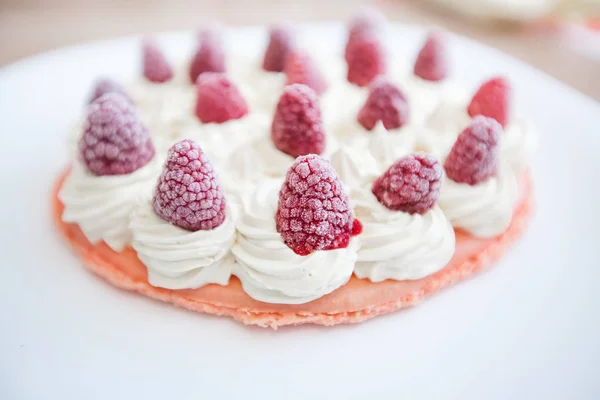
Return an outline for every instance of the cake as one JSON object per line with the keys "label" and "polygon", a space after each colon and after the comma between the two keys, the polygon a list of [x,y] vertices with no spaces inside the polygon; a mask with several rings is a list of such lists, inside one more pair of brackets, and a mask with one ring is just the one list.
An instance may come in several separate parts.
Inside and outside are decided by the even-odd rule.
{"label": "cake", "polygon": [[514,116],[510,82],[502,76],[489,78],[470,98],[459,84],[449,82],[447,39],[440,30],[427,35],[409,74],[398,74],[402,69],[381,40],[387,22],[379,13],[372,11],[359,15],[349,23],[346,49],[332,49],[325,55],[300,44],[297,31],[281,24],[270,28],[264,52],[254,60],[227,54],[218,31],[208,30],[199,34],[197,48],[183,66],[174,65],[151,37],[141,43],[142,77],[128,86],[103,78],[94,87],[85,118],[69,135],[70,163],[58,178],[52,196],[53,215],[59,231],[88,268],[117,287],[195,311],[231,317],[246,324],[275,328],[306,323],[329,325],[360,322],[414,304],[498,261],[526,228],[533,209],[532,178],[528,169],[538,136],[527,122]]}

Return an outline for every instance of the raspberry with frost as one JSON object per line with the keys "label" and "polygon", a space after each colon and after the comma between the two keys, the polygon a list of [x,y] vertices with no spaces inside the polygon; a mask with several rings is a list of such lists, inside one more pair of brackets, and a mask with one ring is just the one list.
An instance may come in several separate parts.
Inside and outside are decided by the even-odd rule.
{"label": "raspberry with frost", "polygon": [[279,200],[276,215],[276,229],[280,233],[285,244],[298,255],[306,255],[319,250],[332,250],[347,247],[352,236],[361,232],[361,223],[353,217],[348,198],[338,177],[329,162],[317,155],[311,154],[298,157],[288,171],[286,177],[279,194]]}
{"label": "raspberry with frost", "polygon": [[312,88],[319,96],[328,88],[324,77],[312,58],[307,52],[295,50],[288,55],[285,65],[286,81],[286,85],[296,84],[294,83],[304,84]]}
{"label": "raspberry with frost", "polygon": [[367,32],[357,36],[348,47],[347,54],[347,81],[361,87],[369,85],[377,76],[385,74],[387,71],[385,49],[380,41],[379,37],[371,32]]}
{"label": "raspberry with frost", "polygon": [[384,127],[388,130],[398,129],[407,123],[409,118],[409,109],[407,101],[403,93],[385,77],[379,77],[371,84],[368,97],[365,103],[359,112],[357,118],[358,122],[367,130],[372,130],[379,121],[383,122]]}
{"label": "raspberry with frost", "polygon": [[191,83],[195,83],[200,75],[206,72],[217,72],[222,73],[226,71],[225,55],[220,37],[216,32],[210,31],[204,31],[200,34],[201,42],[190,64],[189,75]]}
{"label": "raspberry with frost", "polygon": [[433,30],[428,36],[423,46],[419,52],[414,65],[414,74],[424,80],[431,81],[440,81],[446,79],[448,72],[448,63],[446,45],[446,41],[441,31]]}
{"label": "raspberry with frost", "polygon": [[283,72],[287,58],[294,46],[293,35],[289,27],[282,25],[278,25],[271,28],[269,35],[269,43],[265,52],[263,60],[262,68],[267,71],[272,72]]}
{"label": "raspberry with frost", "polygon": [[89,105],[83,134],[79,144],[80,157],[89,172],[97,176],[130,174],[145,165],[154,157],[155,149],[145,124],[141,121],[129,99],[118,93],[112,92],[103,95]]}
{"label": "raspberry with frost", "polygon": [[163,83],[173,79],[173,70],[167,59],[155,40],[148,38],[144,40],[142,47],[143,55],[143,74],[145,78],[154,83]]}
{"label": "raspberry with frost", "polygon": [[116,93],[121,94],[125,98],[132,104],[134,103],[129,96],[125,90],[122,85],[110,79],[102,78],[96,81],[92,95],[88,103],[91,103],[103,95],[107,93]]}
{"label": "raspberry with frost", "polygon": [[395,162],[384,174],[375,180],[372,187],[372,191],[380,203],[390,210],[401,211],[413,214],[422,214],[431,209],[439,199],[442,173],[442,166],[433,156],[423,153],[416,153],[404,157]]}
{"label": "raspberry with frost", "polygon": [[372,32],[377,34],[380,29],[386,24],[386,18],[380,11],[372,7],[364,7],[353,17],[348,26],[348,40],[344,51],[346,62],[348,59],[349,50],[358,36],[367,32]]}
{"label": "raspberry with frost", "polygon": [[186,139],[173,145],[168,152],[166,164],[159,179],[153,200],[153,206],[157,215],[166,221],[189,231],[210,230],[220,226],[226,218],[226,203],[224,195],[212,165],[198,144],[192,140]]}
{"label": "raspberry with frost", "polygon": [[471,123],[459,136],[446,159],[444,165],[447,177],[455,182],[475,185],[486,180],[496,173],[499,163],[499,143],[502,127],[495,119],[483,116],[476,116]]}
{"label": "raspberry with frost", "polygon": [[509,81],[503,77],[495,77],[483,83],[473,97],[467,109],[469,115],[473,117],[480,115],[493,118],[500,123],[505,128],[509,120],[511,89]]}
{"label": "raspberry with frost", "polygon": [[277,105],[271,128],[271,138],[276,148],[293,157],[309,154],[322,154],[325,149],[326,137],[322,123],[321,114],[316,93],[308,86],[301,84],[294,84],[285,87]]}
{"label": "raspberry with frost", "polygon": [[230,120],[241,118],[247,114],[249,110],[246,101],[242,96],[235,84],[223,74],[208,72],[199,76],[196,84],[197,94],[195,113],[198,118],[204,123],[223,123]]}

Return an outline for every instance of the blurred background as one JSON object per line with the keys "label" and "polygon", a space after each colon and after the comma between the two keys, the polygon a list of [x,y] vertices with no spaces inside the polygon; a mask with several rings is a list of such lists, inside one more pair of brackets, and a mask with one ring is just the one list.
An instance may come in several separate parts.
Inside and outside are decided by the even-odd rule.
{"label": "blurred background", "polygon": [[19,0],[0,0],[0,67],[35,53],[90,40],[115,38],[120,36],[174,30],[195,29],[215,19],[229,25],[269,24],[283,19],[292,22],[335,20],[346,20],[362,6],[375,5],[393,22],[440,26],[497,48],[546,72],[559,80],[600,101],[600,0],[381,0],[377,1],[345,0]]}

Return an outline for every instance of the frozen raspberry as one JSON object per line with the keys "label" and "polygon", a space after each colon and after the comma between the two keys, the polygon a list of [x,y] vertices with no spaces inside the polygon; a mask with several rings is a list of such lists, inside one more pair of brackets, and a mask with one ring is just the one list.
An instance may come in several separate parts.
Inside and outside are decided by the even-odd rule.
{"label": "frozen raspberry", "polygon": [[276,229],[280,233],[285,244],[297,254],[302,255],[307,255],[317,250],[330,250],[347,247],[353,234],[358,234],[362,230],[359,222],[354,220],[347,195],[344,193],[342,184],[329,162],[317,155],[311,154],[298,157],[287,173],[285,181],[279,194],[279,201],[276,216]]}
{"label": "frozen raspberry", "polygon": [[225,55],[220,37],[216,32],[210,31],[205,31],[200,34],[201,42],[190,65],[189,73],[191,82],[195,83],[199,75],[206,72],[226,72]]}
{"label": "frozen raspberry", "polygon": [[283,72],[286,60],[289,54],[292,50],[294,46],[294,42],[292,32],[287,26],[281,25],[273,27],[270,31],[270,37],[268,46],[265,52],[262,67],[264,70],[272,72]]}
{"label": "frozen raspberry", "polygon": [[103,78],[105,79],[99,79],[96,83],[91,97],[88,103],[91,103],[103,95],[107,93],[116,93],[120,94],[132,104],[133,102],[122,86],[118,83],[112,80]]}
{"label": "frozen raspberry", "polygon": [[478,116],[473,119],[471,123],[459,136],[446,159],[444,166],[447,177],[458,183],[465,183],[471,185],[475,185],[486,180],[490,177],[495,174],[499,163],[499,141],[502,128],[500,124],[492,118],[482,116]]}
{"label": "frozen raspberry", "polygon": [[404,157],[395,162],[388,170],[373,183],[372,190],[378,201],[390,210],[401,211],[412,214],[418,213],[422,214],[431,209],[439,198],[442,173],[442,166],[433,156],[423,153],[416,153]]}
{"label": "frozen raspberry", "polygon": [[145,78],[154,83],[163,83],[172,79],[173,75],[173,70],[157,43],[151,39],[146,39],[143,43],[143,73]]}
{"label": "frozen raspberry", "polygon": [[359,112],[357,118],[358,122],[367,130],[372,130],[380,120],[388,131],[399,128],[408,122],[409,114],[409,109],[407,101],[402,92],[396,87],[385,77],[380,77],[374,81],[370,87],[369,95],[365,103]]}
{"label": "frozen raspberry", "polygon": [[271,129],[271,138],[276,148],[293,157],[310,154],[320,154],[325,150],[326,138],[321,118],[321,114],[316,93],[310,87],[300,84],[285,86],[276,109]]}
{"label": "frozen raspberry", "polygon": [[347,61],[348,68],[347,73],[347,81],[361,87],[366,86],[374,80],[377,76],[387,73],[385,50],[377,35],[371,32],[367,32],[363,34],[357,35],[348,48]]}
{"label": "frozen raspberry", "polygon": [[376,33],[386,24],[386,18],[380,11],[375,8],[369,7],[363,7],[350,22],[348,28],[348,40],[345,49],[345,59],[348,60],[348,49],[352,47],[352,43],[358,36],[367,32],[372,32]]}
{"label": "frozen raspberry", "polygon": [[80,158],[89,171],[96,176],[129,174],[144,166],[153,158],[155,151],[151,138],[145,125],[139,118],[135,109],[127,98],[118,93],[107,93],[99,98],[89,105],[84,131],[79,144]]}
{"label": "frozen raspberry", "polygon": [[177,226],[190,231],[211,230],[221,225],[226,217],[226,204],[223,192],[211,163],[198,144],[191,140],[185,139],[171,146],[168,152],[166,162],[162,173],[159,178],[153,201],[154,210],[159,217]]}
{"label": "frozen raspberry", "polygon": [[371,31],[378,30],[386,24],[386,19],[384,15],[376,8],[372,7],[362,7],[359,11],[352,19],[349,24],[349,34],[352,35],[357,33],[361,33],[367,31]]}
{"label": "frozen raspberry", "polygon": [[222,25],[216,22],[212,22],[199,31],[197,36],[198,44],[205,42],[215,43],[218,44],[222,43]]}
{"label": "frozen raspberry", "polygon": [[297,83],[305,84],[314,90],[319,95],[325,91],[327,87],[324,77],[311,57],[308,53],[301,51],[292,51],[288,56],[285,65],[285,71],[287,79],[286,85]]}
{"label": "frozen raspberry", "polygon": [[199,76],[196,84],[197,90],[197,99],[195,112],[197,117],[204,123],[222,123],[234,119],[238,119],[244,116],[248,113],[248,106],[246,102],[235,85],[224,74],[208,72]]}
{"label": "frozen raspberry", "polygon": [[511,88],[510,83],[503,77],[495,77],[483,83],[473,97],[468,107],[468,114],[473,117],[478,115],[482,115],[493,118],[505,127],[509,120]]}
{"label": "frozen raspberry", "polygon": [[445,36],[439,31],[432,31],[418,54],[417,58],[414,65],[414,74],[422,79],[429,81],[441,81],[447,77],[448,67],[446,44]]}

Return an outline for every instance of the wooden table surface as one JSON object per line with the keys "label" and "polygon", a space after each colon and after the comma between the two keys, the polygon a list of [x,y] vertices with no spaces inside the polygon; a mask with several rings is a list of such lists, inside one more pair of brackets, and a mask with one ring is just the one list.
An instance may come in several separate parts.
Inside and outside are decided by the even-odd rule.
{"label": "wooden table surface", "polygon": [[422,5],[423,1],[381,0],[375,2],[360,0],[121,0],[0,0],[0,66],[39,52],[63,46],[95,39],[115,38],[123,35],[174,30],[193,29],[214,20],[233,25],[265,24],[284,19],[291,22],[317,20],[348,19],[361,5],[374,4],[382,10],[391,21],[441,26],[448,30],[467,36],[497,48],[542,70],[593,98],[600,101],[600,61],[575,49],[571,44],[557,36],[514,26],[501,28],[487,24],[476,24],[461,19],[443,10]]}

